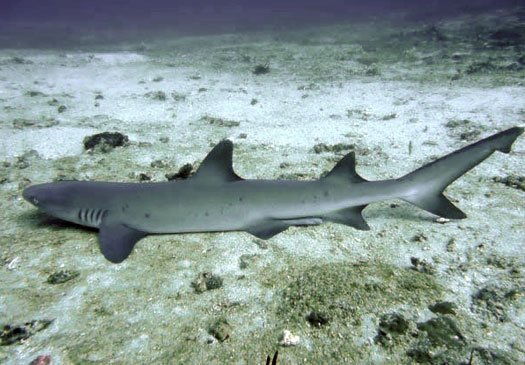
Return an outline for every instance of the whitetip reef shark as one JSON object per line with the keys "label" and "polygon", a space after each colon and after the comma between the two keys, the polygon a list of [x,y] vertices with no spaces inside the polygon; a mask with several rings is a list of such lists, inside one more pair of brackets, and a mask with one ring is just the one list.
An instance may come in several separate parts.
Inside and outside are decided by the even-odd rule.
{"label": "whitetip reef shark", "polygon": [[149,234],[232,231],[246,231],[262,239],[268,239],[292,226],[318,225],[324,221],[340,223],[362,230],[370,230],[362,215],[362,210],[370,203],[388,199],[399,198],[441,217],[452,219],[463,219],[467,216],[442,194],[447,186],[496,151],[508,153],[513,143],[525,129],[520,127],[513,127],[460,149],[430,163],[400,178],[378,181],[367,181],[356,172],[355,152],[351,152],[341,159],[327,175],[317,180],[309,181],[274,180],[253,180],[240,178],[234,171],[232,165],[233,143],[226,139],[214,147],[201,164],[195,175],[185,180],[154,183],[126,183],[79,181],[64,181],[30,186],[23,191],[23,197],[48,215],[81,225],[99,229],[99,243],[102,254],[111,262],[118,263],[126,259],[138,241]]}

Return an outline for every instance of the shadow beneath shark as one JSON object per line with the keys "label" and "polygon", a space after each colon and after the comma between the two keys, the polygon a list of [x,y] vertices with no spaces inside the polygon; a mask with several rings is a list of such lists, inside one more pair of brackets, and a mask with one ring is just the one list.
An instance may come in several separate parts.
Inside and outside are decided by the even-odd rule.
{"label": "shadow beneath shark", "polygon": [[78,229],[82,231],[95,232],[98,230],[95,228],[85,226],[56,218],[41,211],[33,211],[28,211],[21,214],[16,218],[16,221],[32,228],[38,228],[47,227],[51,226],[51,228],[59,230],[60,229],[65,229],[69,228],[74,229]]}
{"label": "shadow beneath shark", "polygon": [[372,206],[368,206],[363,215],[368,219],[381,218],[389,220],[400,220],[412,222],[420,222],[425,221],[431,223],[435,222],[438,216],[424,212],[402,201],[392,200],[390,206],[390,210],[385,211],[382,206],[378,205]]}

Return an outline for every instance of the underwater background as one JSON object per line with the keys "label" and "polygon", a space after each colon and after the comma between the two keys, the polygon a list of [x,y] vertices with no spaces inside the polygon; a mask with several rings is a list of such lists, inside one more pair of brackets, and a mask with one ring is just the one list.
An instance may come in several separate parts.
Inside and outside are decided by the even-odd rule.
{"label": "underwater background", "polygon": [[400,200],[370,204],[362,214],[372,229],[366,232],[329,222],[315,227],[293,227],[265,242],[244,232],[154,235],[141,240],[130,257],[120,265],[111,264],[99,253],[97,232],[43,215],[21,197],[23,189],[32,184],[64,180],[155,182],[189,178],[212,147],[226,137],[234,142],[234,168],[240,176],[253,179],[315,180],[327,172],[346,154],[355,150],[359,174],[372,181],[399,177],[441,156],[504,129],[525,124],[525,8],[521,1],[365,1],[138,1],[1,0],[0,5],[0,351],[0,364],[264,364],[278,351],[277,364],[525,364],[525,137],[519,137],[510,154],[496,153],[446,189],[447,196],[469,216],[464,220],[442,220]]}

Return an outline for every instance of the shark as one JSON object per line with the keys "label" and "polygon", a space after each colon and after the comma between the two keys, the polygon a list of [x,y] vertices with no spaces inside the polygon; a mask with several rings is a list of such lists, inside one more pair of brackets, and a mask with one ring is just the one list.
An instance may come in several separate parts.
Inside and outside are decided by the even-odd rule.
{"label": "shark", "polygon": [[99,248],[106,259],[113,263],[119,263],[128,258],[137,242],[147,235],[202,232],[246,231],[265,241],[292,226],[312,226],[327,222],[339,223],[361,230],[371,229],[361,214],[368,204],[389,199],[401,199],[440,217],[451,219],[463,219],[467,216],[442,193],[447,186],[495,152],[509,153],[514,142],[525,130],[521,127],[513,127],[457,150],[399,178],[375,181],[366,180],[356,172],[356,157],[353,151],[344,156],[329,173],[319,179],[310,181],[245,179],[237,175],[232,166],[233,142],[224,139],[214,147],[204,159],[194,175],[187,179],[163,182],[139,183],[85,181],[63,181],[31,185],[23,191],[23,198],[48,215],[80,225],[99,229]]}

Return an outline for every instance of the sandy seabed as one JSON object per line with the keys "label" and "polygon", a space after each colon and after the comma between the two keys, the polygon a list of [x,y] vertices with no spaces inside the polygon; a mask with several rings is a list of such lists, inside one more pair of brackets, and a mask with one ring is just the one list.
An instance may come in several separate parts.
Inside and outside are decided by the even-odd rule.
{"label": "sandy seabed", "polygon": [[[330,223],[314,227],[293,227],[265,242],[243,232],[147,236],[122,265],[109,264],[99,252],[96,232],[46,217],[21,198],[22,189],[30,184],[66,179],[105,181],[161,181],[189,162],[195,169],[213,145],[227,137],[235,143],[234,168],[241,177],[273,179],[317,179],[352,149],[356,151],[359,174],[370,180],[398,177],[442,155],[501,130],[525,123],[524,25],[515,11],[450,19],[436,24],[380,21],[275,32],[189,37],[163,34],[113,43],[92,43],[60,49],[0,49],[0,316],[2,324],[0,362],[26,365],[39,356],[49,356],[53,364],[117,364],[154,363],[261,364],[278,349],[280,364],[419,363],[512,364],[525,361],[524,185],[525,137],[518,138],[510,155],[496,153],[446,189],[447,195],[469,216],[465,220],[440,223],[432,215],[398,200],[369,205],[363,213],[372,230],[365,232]],[[84,137],[107,131],[128,135],[128,144],[112,149],[84,150]],[[499,28],[514,29],[512,33],[497,33]],[[286,347],[282,339],[285,329],[289,334]]]}

